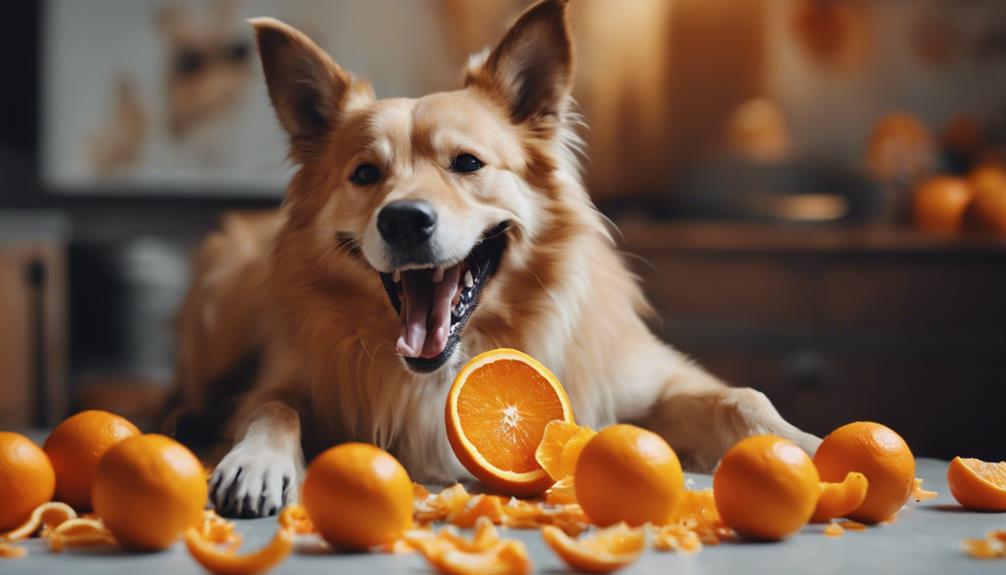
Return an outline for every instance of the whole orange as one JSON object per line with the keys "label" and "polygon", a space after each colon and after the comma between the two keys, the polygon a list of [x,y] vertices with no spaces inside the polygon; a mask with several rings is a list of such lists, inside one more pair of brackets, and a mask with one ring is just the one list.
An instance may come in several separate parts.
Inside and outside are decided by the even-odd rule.
{"label": "whole orange", "polygon": [[311,521],[325,540],[335,547],[361,550],[393,541],[412,525],[413,486],[407,471],[392,455],[373,445],[361,443],[346,443],[327,450],[315,458],[308,468],[302,490],[301,500]]}
{"label": "whole orange", "polygon": [[873,422],[854,422],[840,427],[825,437],[813,460],[820,474],[822,481],[837,482],[843,481],[847,474],[854,471],[864,474],[868,481],[867,495],[861,506],[846,516],[851,519],[870,524],[882,521],[892,516],[908,501],[914,489],[915,461],[910,448],[901,436],[886,426]]}
{"label": "whole orange", "polygon": [[776,540],[784,538],[800,530],[810,519],[815,509],[820,491],[818,473],[810,457],[796,444],[775,435],[761,435],[747,438],[739,442],[726,453],[714,475],[713,488],[716,507],[723,522],[743,536],[755,539]]}
{"label": "whole orange", "polygon": [[56,474],[56,498],[81,511],[92,509],[91,493],[95,475],[101,457],[112,447],[127,438],[141,435],[137,427],[123,417],[105,411],[87,410],[76,414],[65,420],[54,429],[45,442],[44,449],[51,461]]}
{"label": "whole orange", "polygon": [[977,229],[999,233],[1006,233],[1006,170],[993,166],[985,166],[974,169],[968,176],[968,180],[974,190],[974,197],[968,212],[968,221]]}
{"label": "whole orange", "polygon": [[128,548],[139,550],[158,550],[166,548],[182,537],[186,529],[200,525],[203,519],[208,492],[205,470],[194,454],[181,444],[163,435],[149,434],[129,438],[110,449],[101,460],[94,482],[93,499],[95,511],[119,542]]}
{"label": "whole orange", "polygon": [[51,500],[55,489],[55,475],[49,460],[45,453],[33,442],[25,436],[11,432],[0,432],[0,532],[5,532],[15,528],[28,519],[36,507]]}
{"label": "whole orange", "polygon": [[683,473],[678,457],[666,441],[657,434],[632,425],[620,424],[605,428],[588,441],[581,451],[574,472],[574,483],[577,500],[592,523],[603,527],[622,522],[638,527],[646,523],[665,524],[673,517],[684,491]]}
{"label": "whole orange", "polygon": [[932,232],[949,233],[960,231],[963,226],[964,214],[973,196],[973,190],[964,179],[946,176],[939,176],[928,179],[916,190],[913,200],[913,215],[916,226],[923,230]]}

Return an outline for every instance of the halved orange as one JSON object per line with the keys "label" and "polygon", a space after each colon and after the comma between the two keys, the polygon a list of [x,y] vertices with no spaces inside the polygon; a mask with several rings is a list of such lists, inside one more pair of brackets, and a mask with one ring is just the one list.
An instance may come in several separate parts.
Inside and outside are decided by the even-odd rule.
{"label": "halved orange", "polygon": [[446,407],[446,424],[449,440],[456,456],[469,471],[489,487],[501,493],[524,496],[539,494],[554,482],[535,458],[535,452],[541,441],[548,423],[556,419],[573,423],[573,412],[568,396],[555,376],[541,363],[524,353],[513,349],[501,348],[478,355],[466,364],[457,375],[450,390]]}
{"label": "halved orange", "polygon": [[608,573],[624,567],[635,561],[645,549],[646,538],[643,528],[630,528],[624,522],[613,526],[598,530],[577,540],[570,537],[557,526],[545,526],[541,528],[542,535],[547,544],[572,568],[579,571],[591,573]]}
{"label": "halved orange", "polygon": [[994,511],[999,512],[1006,511],[1006,462],[993,463],[971,458],[954,457],[949,467],[947,478],[950,490],[955,499],[963,506],[969,509],[984,511]]}
{"label": "halved orange", "polygon": [[858,508],[866,498],[869,484],[866,476],[858,472],[849,472],[842,482],[820,482],[821,492],[814,513],[811,518],[811,522],[820,523],[826,522],[836,518],[843,517]]}

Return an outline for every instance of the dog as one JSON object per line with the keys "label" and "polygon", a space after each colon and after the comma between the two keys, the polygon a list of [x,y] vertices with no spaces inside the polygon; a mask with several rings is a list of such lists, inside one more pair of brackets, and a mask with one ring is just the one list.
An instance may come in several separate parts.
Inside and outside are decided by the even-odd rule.
{"label": "dog", "polygon": [[[574,60],[564,0],[544,0],[523,13],[496,47],[469,59],[461,89],[412,99],[376,99],[369,84],[347,73],[300,31],[273,19],[252,19],[269,94],[281,126],[290,137],[289,157],[297,168],[279,212],[251,217],[233,216],[206,241],[196,259],[193,284],[181,311],[178,372],[182,405],[193,414],[223,405],[223,397],[242,391],[227,433],[232,445],[213,472],[210,496],[219,513],[247,517],[269,515],[296,499],[306,454],[346,441],[369,441],[395,454],[416,482],[443,484],[472,478],[452,454],[442,411],[453,376],[475,354],[501,346],[522,349],[553,370],[568,392],[578,423],[598,429],[623,420],[651,429],[668,440],[689,470],[710,471],[733,443],[752,434],[775,433],[813,453],[820,440],[785,421],[762,392],[729,387],[656,337],[646,325],[652,311],[613,242],[608,224],[592,203],[580,179],[578,123],[570,97]],[[216,382],[250,357],[258,357],[248,379],[222,394]]]}

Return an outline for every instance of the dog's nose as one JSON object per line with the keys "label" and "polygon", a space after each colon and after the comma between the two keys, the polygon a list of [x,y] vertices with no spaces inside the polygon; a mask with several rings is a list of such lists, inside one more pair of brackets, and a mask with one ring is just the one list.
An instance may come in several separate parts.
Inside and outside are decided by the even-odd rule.
{"label": "dog's nose", "polygon": [[383,207],[378,215],[377,226],[379,231],[386,242],[395,247],[404,249],[420,246],[426,243],[432,236],[437,224],[437,214],[433,206],[429,202],[421,200],[398,200],[390,203]]}

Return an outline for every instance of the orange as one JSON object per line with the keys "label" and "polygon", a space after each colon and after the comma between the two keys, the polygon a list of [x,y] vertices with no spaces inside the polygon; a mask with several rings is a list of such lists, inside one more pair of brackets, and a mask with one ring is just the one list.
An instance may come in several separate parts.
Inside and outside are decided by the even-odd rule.
{"label": "orange", "polygon": [[268,571],[286,559],[293,547],[293,532],[280,527],[271,542],[255,552],[243,555],[237,555],[234,550],[222,549],[207,539],[195,528],[189,528],[185,534],[185,542],[190,555],[208,571],[216,575],[249,575]]}
{"label": "orange", "polygon": [[535,453],[543,437],[547,424],[556,419],[573,423],[573,413],[568,397],[555,376],[537,360],[517,350],[503,348],[480,354],[467,363],[457,375],[449,392],[445,415],[448,438],[456,456],[471,473],[494,490],[509,495],[537,495],[554,483],[535,458]]}
{"label": "orange", "polygon": [[54,471],[46,454],[33,442],[25,436],[11,432],[0,432],[0,533],[16,528],[29,519],[36,507],[47,502],[53,497],[56,481]]}
{"label": "orange", "polygon": [[45,442],[44,449],[51,461],[56,474],[56,499],[65,502],[81,512],[92,508],[91,494],[96,471],[101,457],[112,447],[127,438],[140,435],[140,430],[126,419],[106,411],[90,410],[78,413],[65,420],[56,427]]}
{"label": "orange", "polygon": [[969,509],[984,511],[1006,512],[1006,462],[991,463],[971,458],[954,457],[949,467],[947,477],[950,490],[955,499],[963,506]]}
{"label": "orange", "polygon": [[963,178],[944,176],[938,176],[926,180],[916,190],[913,201],[913,215],[916,226],[922,230],[940,233],[950,233],[959,231],[963,228],[964,215],[973,195],[972,189]]}
{"label": "orange", "polygon": [[842,517],[858,508],[866,498],[869,484],[866,476],[858,472],[849,472],[842,482],[820,482],[821,493],[813,515],[810,521],[818,523],[829,521],[836,518]]}
{"label": "orange", "polygon": [[573,475],[580,454],[584,446],[597,433],[591,429],[561,420],[553,420],[547,424],[542,439],[535,452],[535,459],[554,481],[558,482]]}
{"label": "orange", "polygon": [[591,573],[609,573],[629,565],[639,558],[645,548],[646,540],[644,529],[638,528],[631,528],[624,524],[618,524],[594,532],[577,540],[570,537],[557,526],[545,526],[540,529],[546,543],[571,567],[577,571]]}
{"label": "orange", "polygon": [[302,491],[301,499],[311,521],[323,538],[334,547],[343,547],[361,550],[393,542],[412,526],[413,485],[406,470],[392,455],[373,445],[361,443],[347,443],[329,449],[315,458],[308,468]]}
{"label": "orange", "polygon": [[968,180],[974,190],[974,197],[968,212],[968,219],[977,229],[999,233],[1006,233],[1006,170],[992,166],[978,167],[968,175]]}
{"label": "orange", "polygon": [[633,527],[647,523],[664,524],[672,518],[684,492],[683,473],[679,460],[672,448],[657,434],[632,425],[620,424],[603,429],[587,442],[579,456],[574,476],[576,498],[591,522],[602,527],[624,522]]}
{"label": "orange", "polygon": [[817,503],[820,489],[818,473],[808,455],[794,443],[774,435],[761,435],[747,438],[739,442],[726,453],[714,475],[713,488],[716,507],[723,522],[741,535],[752,539],[775,540],[784,538],[798,531],[809,521]]}
{"label": "orange", "polygon": [[181,444],[163,435],[150,434],[128,438],[110,449],[101,460],[94,480],[93,499],[95,511],[118,541],[128,548],[140,550],[158,550],[166,548],[182,537],[185,529],[202,525],[208,491],[205,470],[194,454]]}
{"label": "orange", "polygon": [[913,492],[915,481],[915,460],[909,447],[902,437],[886,426],[872,422],[855,422],[840,427],[825,437],[813,460],[823,481],[834,482],[843,481],[849,472],[857,471],[865,475],[868,481],[867,495],[861,506],[845,516],[861,523],[873,524],[886,520],[899,510],[908,500]]}

